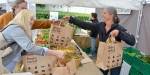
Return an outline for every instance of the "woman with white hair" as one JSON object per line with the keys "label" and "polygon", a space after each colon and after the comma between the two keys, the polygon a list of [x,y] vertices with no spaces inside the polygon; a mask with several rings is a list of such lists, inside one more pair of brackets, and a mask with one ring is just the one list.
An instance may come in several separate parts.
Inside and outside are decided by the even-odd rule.
{"label": "woman with white hair", "polygon": [[64,52],[52,50],[47,49],[49,48],[41,47],[37,46],[32,43],[32,41],[31,28],[34,20],[33,16],[34,16],[32,12],[28,10],[24,9],[25,10],[21,10],[14,18],[6,27],[3,28],[5,28],[2,33],[9,45],[9,47],[11,47],[13,51],[8,55],[3,58],[2,61],[3,59],[3,64],[7,69],[9,72],[13,72],[14,69],[16,64],[19,60],[21,57],[21,53],[24,49],[27,52],[29,52],[33,54],[40,55],[54,55],[58,57],[63,58],[64,54]]}

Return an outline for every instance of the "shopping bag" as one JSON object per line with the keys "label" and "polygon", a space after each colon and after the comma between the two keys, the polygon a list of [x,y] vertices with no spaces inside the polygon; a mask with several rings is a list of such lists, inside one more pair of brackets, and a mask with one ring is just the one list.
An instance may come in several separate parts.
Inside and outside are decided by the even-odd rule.
{"label": "shopping bag", "polygon": [[75,59],[73,59],[66,64],[66,65],[69,70],[70,74],[73,75],[76,73],[77,69],[77,67]]}
{"label": "shopping bag", "polygon": [[71,75],[67,67],[66,66],[64,67],[55,67],[52,72],[52,75]]}
{"label": "shopping bag", "polygon": [[97,56],[96,63],[97,67],[102,68],[100,69],[106,70],[114,68],[120,66],[122,62],[122,52],[123,54],[122,46],[123,46],[122,42],[118,42],[114,39],[116,38],[109,37],[106,42],[99,42],[99,46]]}
{"label": "shopping bag", "polygon": [[73,27],[69,24],[70,23],[64,20],[60,20],[60,22],[56,22],[52,23],[50,30],[49,40],[50,46],[50,48],[54,48],[53,47],[58,49],[58,48],[62,49],[60,48],[64,48],[71,42],[73,35],[74,30]]}
{"label": "shopping bag", "polygon": [[54,56],[46,56],[32,55],[26,55],[24,56],[23,57],[23,62],[25,69],[26,72],[30,72],[36,75],[51,75],[52,71],[52,70],[57,62],[57,58]]}

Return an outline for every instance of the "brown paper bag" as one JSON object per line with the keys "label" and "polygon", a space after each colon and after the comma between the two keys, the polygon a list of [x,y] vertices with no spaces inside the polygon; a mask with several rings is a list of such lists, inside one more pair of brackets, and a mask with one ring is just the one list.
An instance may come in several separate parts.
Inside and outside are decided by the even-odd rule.
{"label": "brown paper bag", "polygon": [[[120,42],[115,42],[117,41],[113,42],[109,42],[108,43],[108,39],[106,43],[104,42],[99,42],[99,46],[98,50],[96,63],[97,67],[102,68],[100,69],[106,70],[120,66],[122,62],[122,55],[123,51],[122,48],[123,44]],[[110,38],[109,40],[110,41]]]}
{"label": "brown paper bag", "polygon": [[67,68],[68,68],[71,75],[74,75],[76,73],[77,69],[77,67],[75,59],[72,59],[71,61],[66,64]]}
{"label": "brown paper bag", "polygon": [[57,58],[54,56],[45,56],[31,55],[27,55],[23,57],[23,63],[25,67],[25,71],[30,72],[36,75],[50,75],[52,72],[52,67],[53,69],[57,61]]}
{"label": "brown paper bag", "polygon": [[55,67],[52,72],[53,72],[52,75],[71,75],[67,67]]}
{"label": "brown paper bag", "polygon": [[73,28],[74,27],[71,27],[67,21],[61,20],[61,21],[57,23],[53,23],[51,26],[50,32],[50,36],[49,40],[50,44],[50,49],[52,47],[56,48],[60,47],[58,48],[64,48],[71,42],[73,35],[73,31],[74,33]]}

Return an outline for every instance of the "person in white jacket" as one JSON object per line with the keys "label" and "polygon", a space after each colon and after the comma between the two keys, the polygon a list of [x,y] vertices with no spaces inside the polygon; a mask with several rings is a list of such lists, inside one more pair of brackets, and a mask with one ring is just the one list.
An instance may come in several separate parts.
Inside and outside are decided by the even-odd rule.
{"label": "person in white jacket", "polygon": [[14,69],[16,64],[21,58],[21,53],[24,49],[27,52],[38,55],[54,55],[60,58],[63,58],[64,56],[64,52],[60,51],[52,50],[49,49],[44,47],[40,47],[33,44],[32,42],[31,27],[33,26],[31,26],[34,20],[34,16],[32,12],[26,9],[25,9],[23,10],[22,10],[16,15],[14,19],[10,22],[9,23],[6,29],[4,29],[2,33],[8,43],[12,45],[8,46],[11,47],[13,50],[10,54],[2,58],[3,64],[9,72],[13,72]]}

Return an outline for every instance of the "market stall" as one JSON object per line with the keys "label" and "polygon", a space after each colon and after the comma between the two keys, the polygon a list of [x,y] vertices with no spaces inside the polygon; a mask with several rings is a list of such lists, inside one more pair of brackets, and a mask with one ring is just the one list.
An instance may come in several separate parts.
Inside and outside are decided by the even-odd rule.
{"label": "market stall", "polygon": [[[89,58],[85,52],[83,52],[81,48],[76,44],[74,40],[72,40],[73,30],[74,30],[71,24],[66,21],[63,19],[59,21],[61,22],[56,23],[54,22],[51,27],[49,31],[48,29],[46,33],[45,29],[43,33],[41,30],[39,35],[38,33],[37,36],[35,40],[35,44],[39,46],[46,47],[47,47],[53,50],[58,50],[63,51],[66,53],[63,59],[60,59],[55,56],[42,56],[30,54],[24,55],[21,62],[16,66],[16,70],[13,72],[31,72],[32,74],[39,75],[43,74],[46,75],[51,75],[49,74],[56,75],[77,75],[102,75],[102,74],[91,59]],[[1,75],[2,74],[7,74],[7,70],[4,71],[4,68],[2,64],[2,62],[0,62],[0,68],[3,68],[3,69],[0,70]],[[20,75],[27,74],[31,75],[29,74],[31,73],[20,73]],[[92,71],[92,72],[89,71],[93,70]],[[89,72],[84,72],[87,71]],[[69,30],[69,34],[68,32]]]}
{"label": "market stall", "polygon": [[[84,59],[81,60],[81,64],[80,65],[77,69],[75,75],[103,75],[101,71],[97,68],[94,62],[90,59],[86,53],[81,50],[81,48],[79,48],[79,45],[78,47],[76,43],[76,48],[77,46],[79,50],[80,49],[82,54],[84,58]],[[33,71],[30,71],[30,72],[26,73],[27,72],[23,73],[24,72],[20,73],[8,74],[2,74],[5,75],[31,75],[34,74]],[[41,61],[45,60],[44,61],[44,63],[47,59],[48,60],[52,61],[53,59],[54,58],[48,59],[51,57],[45,58],[47,57],[43,57],[46,59],[40,59],[39,57],[40,62]],[[32,64],[32,66],[33,68],[35,64]],[[39,69],[41,68],[37,68],[37,70]],[[31,61],[35,60],[33,59],[34,60],[29,60]],[[31,72],[32,72],[32,74],[30,73]],[[40,66],[40,63],[39,64]]]}
{"label": "market stall", "polygon": [[[72,39],[73,32],[73,28],[66,26],[68,23],[66,23],[66,25],[63,24],[65,23],[61,23],[52,26],[59,26],[57,27],[50,27],[53,28],[49,31],[48,35],[51,35],[49,36],[47,41],[47,38],[48,37],[43,34],[41,38],[41,35],[36,36],[38,37],[35,42],[37,45],[47,47],[51,49],[60,50],[67,52],[68,56],[67,55],[66,59],[62,60],[57,59],[57,62],[54,57],[54,61],[55,62],[51,64],[53,65],[45,64],[50,62],[49,61],[46,60],[51,60],[53,61],[52,59],[49,59],[50,57],[47,59],[43,60],[43,56],[41,59],[39,56],[32,57],[28,57],[25,59],[23,60],[26,60],[24,64],[23,64],[26,70],[22,70],[22,72],[32,72],[30,73],[25,73],[26,75],[28,74],[30,75],[31,73],[36,74],[43,72],[41,73],[46,73],[45,71],[49,72],[48,74],[56,75],[60,75],[60,73],[64,73],[64,75],[74,74],[77,75],[102,75],[102,74],[95,64],[87,55],[81,48],[88,48],[90,42],[86,40],[89,40],[89,38],[90,37],[86,36],[76,39],[78,38],[73,39],[77,42],[75,44],[74,40],[71,44],[70,42]],[[42,0],[32,0],[28,1],[31,3],[44,4],[57,5],[76,6],[92,7],[96,8],[100,8],[110,6],[114,7],[119,8],[131,9],[138,10],[142,9],[142,5],[141,2],[128,0],[122,0],[117,2],[112,0],[112,2],[105,0],[100,0],[102,1],[97,0],[89,2],[90,1],[84,0],[80,1],[66,0],[61,1],[57,0],[50,1],[46,0],[40,1]],[[134,67],[138,65],[136,63],[136,65],[132,63],[131,62],[130,60],[134,59],[135,62],[139,61],[141,66],[144,65],[146,65],[141,63],[141,61],[135,58],[130,57],[128,54],[124,54],[124,60],[134,66],[131,67],[136,69],[139,70],[139,67]],[[42,61],[38,62],[42,64],[42,67],[46,65],[47,66],[49,66],[45,68],[46,67],[43,68],[47,70],[44,70],[42,69],[36,66],[37,67],[31,67],[34,65],[38,65],[34,63],[36,62],[37,63],[37,59],[40,60],[47,61],[47,62],[43,65]],[[140,22],[136,25],[138,25],[136,34],[138,36],[141,19],[142,11],[144,10],[141,10],[139,14],[139,20]],[[146,69],[147,70],[140,73],[144,73],[140,75],[148,75],[149,70]],[[30,63],[32,62],[31,66],[29,67],[27,67],[29,62]],[[46,36],[46,39],[43,39],[43,36],[44,35],[45,38]],[[113,4],[108,4],[108,2],[112,3]],[[67,27],[65,28],[60,28],[62,27]],[[85,39],[83,41],[81,38]],[[39,71],[34,71],[36,70],[41,70]],[[82,40],[82,42],[79,40],[80,39]],[[128,59],[128,58],[132,58],[133,59]],[[149,64],[146,64],[147,65],[149,66]],[[139,39],[139,37],[136,38]],[[80,46],[80,47],[78,46],[79,44]],[[145,68],[141,67],[144,69],[145,69]],[[52,33],[55,32],[57,33]],[[86,41],[86,46],[85,44]],[[46,58],[45,56],[44,58]],[[54,72],[53,70],[54,68]],[[19,75],[21,75],[20,73]],[[127,5],[129,6],[126,6]],[[85,46],[82,46],[83,45]],[[28,58],[30,59],[27,59]],[[73,59],[75,60],[72,60]]]}

